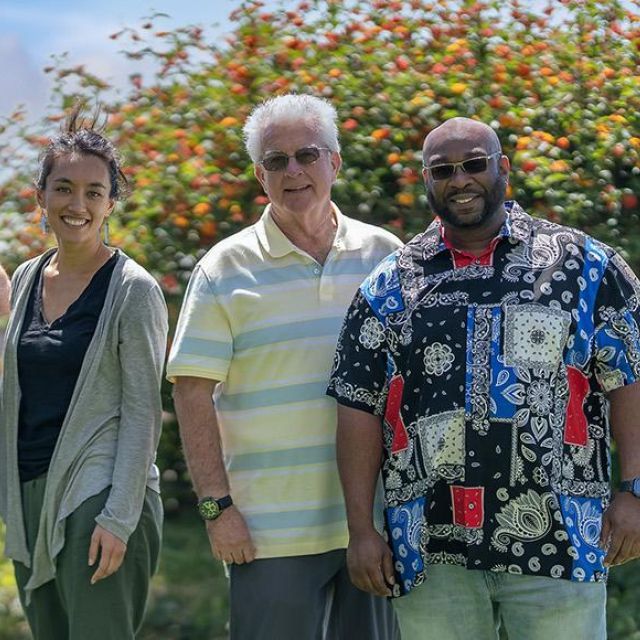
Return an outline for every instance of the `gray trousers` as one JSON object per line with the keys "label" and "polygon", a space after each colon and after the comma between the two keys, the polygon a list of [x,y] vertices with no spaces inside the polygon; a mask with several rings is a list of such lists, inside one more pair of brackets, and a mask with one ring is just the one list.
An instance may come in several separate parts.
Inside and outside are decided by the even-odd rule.
{"label": "gray trousers", "polygon": [[400,636],[393,609],[387,599],[370,595],[357,589],[351,584],[346,567],[345,550],[341,549],[321,554],[256,560],[247,564],[230,566],[230,640],[399,640]]}
{"label": "gray trousers", "polygon": [[[90,539],[96,524],[94,519],[102,510],[109,493],[108,489],[88,499],[66,519],[65,544],[56,561],[57,573],[56,578],[33,591],[30,604],[25,607],[24,588],[32,572],[20,562],[14,562],[14,569],[21,602],[35,640],[133,640],[142,623],[151,577],[157,567],[161,539],[162,505],[159,494],[147,489],[144,506],[138,526],[129,539],[123,564],[116,573],[90,586],[90,578],[98,566],[88,567],[88,554]],[[46,480],[46,476],[22,484],[22,498],[28,546],[32,550],[35,543]]]}

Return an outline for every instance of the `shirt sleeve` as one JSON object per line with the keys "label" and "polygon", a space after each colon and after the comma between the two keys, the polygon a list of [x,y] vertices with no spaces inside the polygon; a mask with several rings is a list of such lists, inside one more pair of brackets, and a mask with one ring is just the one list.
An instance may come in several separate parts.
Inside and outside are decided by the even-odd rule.
{"label": "shirt sleeve", "polygon": [[613,254],[608,263],[603,276],[596,301],[594,317],[595,336],[594,341],[595,375],[605,393],[640,380],[640,282],[626,262],[617,254]]}
{"label": "shirt sleeve", "polygon": [[180,313],[173,343],[171,348],[167,366],[167,377],[170,382],[174,382],[177,376],[190,376],[222,381],[226,379],[233,353],[233,337],[228,317],[215,292],[214,287],[204,270],[198,265],[191,276]]}
{"label": "shirt sleeve", "polygon": [[122,394],[116,454],[111,489],[104,509],[95,519],[98,524],[115,535],[126,543],[138,523],[143,504],[149,470],[154,461],[159,440],[162,420],[162,405],[160,389],[166,347],[167,325],[167,309],[159,285],[155,285],[144,295],[136,295],[123,311],[120,320],[119,356],[122,375]]}
{"label": "shirt sleeve", "polygon": [[362,410],[375,415],[383,415],[386,398],[386,374],[387,348],[384,324],[375,314],[362,292],[358,291],[348,311],[338,340],[333,369],[327,394],[335,398],[339,404]]}

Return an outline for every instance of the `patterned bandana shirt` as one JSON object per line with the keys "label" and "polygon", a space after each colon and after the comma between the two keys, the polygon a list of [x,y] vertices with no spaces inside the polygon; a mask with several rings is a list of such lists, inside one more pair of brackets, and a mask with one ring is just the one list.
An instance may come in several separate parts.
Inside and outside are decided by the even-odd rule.
{"label": "patterned bandana shirt", "polygon": [[609,247],[578,231],[529,216],[515,202],[506,202],[507,217],[491,254],[470,262],[447,247],[439,220],[381,263],[361,286],[348,312],[337,347],[329,393],[338,403],[383,417],[385,536],[393,552],[396,575],[395,596],[401,596],[425,580],[429,564],[453,564],[475,569],[561,578],[582,582],[605,581],[604,552],[599,546],[602,516],[610,497],[610,434],[607,392],[640,379],[640,283],[623,259]]}

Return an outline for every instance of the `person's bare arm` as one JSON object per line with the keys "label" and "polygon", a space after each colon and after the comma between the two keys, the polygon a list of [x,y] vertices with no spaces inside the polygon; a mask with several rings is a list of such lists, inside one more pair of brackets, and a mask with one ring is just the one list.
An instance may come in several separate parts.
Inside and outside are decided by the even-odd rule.
{"label": "person's bare arm", "polygon": [[[230,493],[230,487],[224,464],[220,433],[212,397],[217,381],[203,378],[189,377],[176,377],[173,394],[180,430],[180,434],[189,470],[195,491],[199,498],[209,496],[220,498]],[[246,522],[236,506],[232,505],[224,510],[217,519],[206,523],[207,530],[213,555],[224,562],[241,564],[255,559],[255,549]]]}
{"label": "person's bare arm", "polygon": [[365,411],[338,405],[337,451],[337,462],[345,499],[350,539],[347,551],[347,565],[353,584],[360,589],[381,596],[391,596],[390,586],[394,584],[394,575],[391,551],[373,525],[373,509],[376,485],[381,465],[383,448],[381,418]]}
{"label": "person's bare arm", "polygon": [[[619,458],[621,477],[624,481],[640,475],[640,381],[611,391],[609,395],[611,427]],[[640,499],[627,492],[615,493],[612,503],[604,514],[601,540],[601,544],[610,543],[605,561],[606,565],[618,565],[633,559],[640,557]]]}
{"label": "person's bare arm", "polygon": [[9,314],[10,306],[10,280],[4,268],[0,265],[0,317]]}

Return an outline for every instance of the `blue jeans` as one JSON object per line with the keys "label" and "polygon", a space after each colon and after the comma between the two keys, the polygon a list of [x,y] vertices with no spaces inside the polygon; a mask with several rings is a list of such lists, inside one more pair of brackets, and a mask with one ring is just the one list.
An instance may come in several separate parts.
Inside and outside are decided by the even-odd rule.
{"label": "blue jeans", "polygon": [[405,596],[393,600],[403,638],[414,640],[498,640],[500,625],[506,629],[509,640],[606,640],[606,588],[604,583],[576,583],[568,580],[466,569],[458,566],[429,565],[425,582]]}

